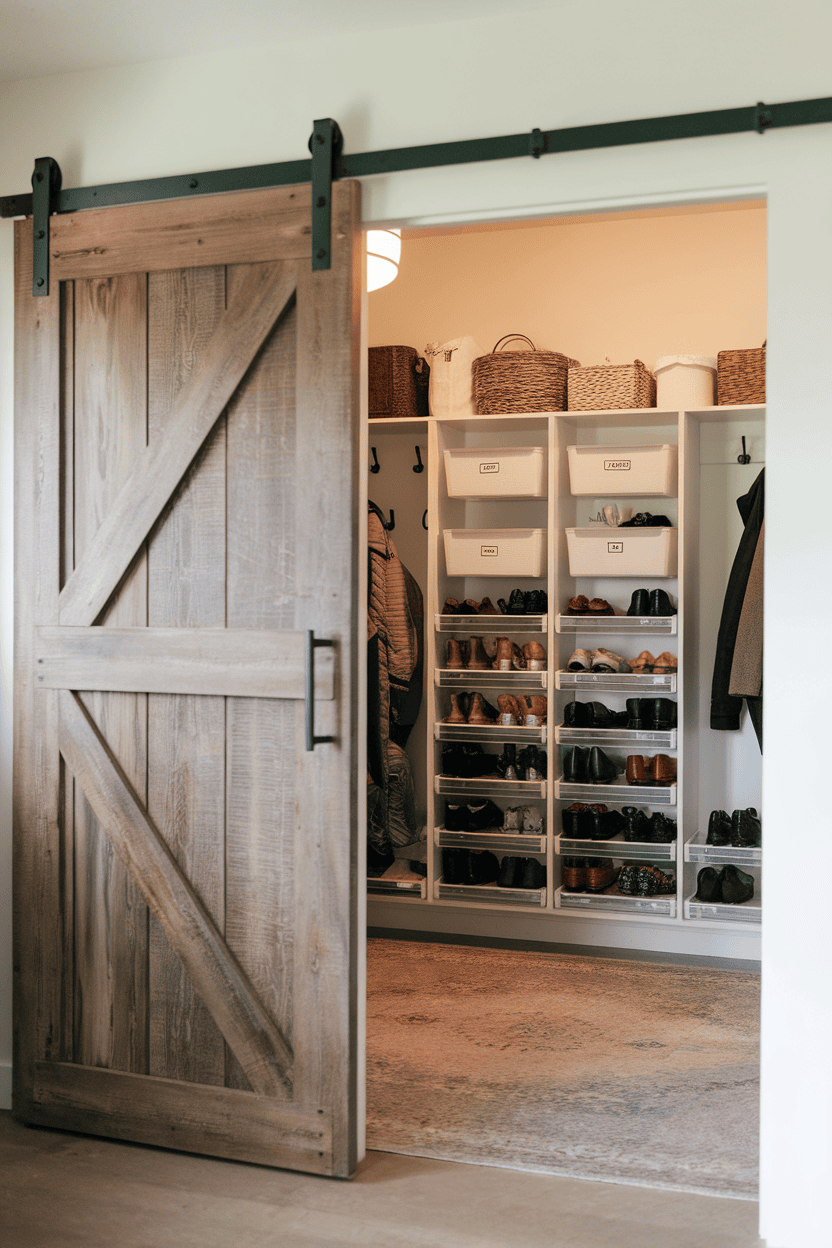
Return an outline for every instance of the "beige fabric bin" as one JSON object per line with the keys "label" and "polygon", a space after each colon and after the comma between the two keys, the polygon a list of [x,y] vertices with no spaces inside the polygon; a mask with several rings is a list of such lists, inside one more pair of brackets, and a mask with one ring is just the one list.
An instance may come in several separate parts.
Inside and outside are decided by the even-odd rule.
{"label": "beige fabric bin", "polygon": [[566,528],[570,575],[577,577],[589,576],[610,577],[671,577],[677,574],[678,529],[663,527],[616,528],[596,526],[592,528]]}
{"label": "beige fabric bin", "polygon": [[657,408],[670,411],[691,410],[714,406],[716,401],[717,358],[691,355],[676,355],[658,358],[654,370],[657,381]]}
{"label": "beige fabric bin", "polygon": [[542,577],[546,575],[547,552],[546,529],[493,529],[489,530],[443,530],[447,575],[452,576],[497,576]]}

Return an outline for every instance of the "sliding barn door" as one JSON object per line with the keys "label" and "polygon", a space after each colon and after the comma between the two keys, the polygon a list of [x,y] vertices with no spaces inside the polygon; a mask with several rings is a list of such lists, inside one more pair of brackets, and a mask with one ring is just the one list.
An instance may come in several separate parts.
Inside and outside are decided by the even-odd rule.
{"label": "sliding barn door", "polygon": [[50,295],[32,297],[32,221],[16,223],[16,325],[15,1112],[24,1121],[324,1174],[349,1176],[357,1161],[356,686],[357,590],[358,186],[334,186],[331,271],[311,271],[310,188],[300,187],[85,212],[52,219]]}

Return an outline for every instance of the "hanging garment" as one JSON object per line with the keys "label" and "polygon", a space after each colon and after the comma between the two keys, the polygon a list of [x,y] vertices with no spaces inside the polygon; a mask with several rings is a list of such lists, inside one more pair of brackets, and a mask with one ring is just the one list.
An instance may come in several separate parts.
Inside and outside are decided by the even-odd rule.
{"label": "hanging garment", "polygon": [[394,860],[389,799],[390,769],[390,741],[403,746],[418,715],[422,697],[423,647],[423,599],[419,586],[402,563],[377,507],[370,502],[368,520],[368,799],[368,871],[380,872]]}
{"label": "hanging garment", "polygon": [[732,667],[729,692],[732,696],[747,697],[758,697],[762,688],[763,618],[764,557],[765,522],[763,522],[749,576],[739,623]]}
{"label": "hanging garment", "polygon": [[[736,554],[727,586],[717,641],[711,694],[710,727],[716,730],[739,730],[743,698],[731,695],[730,686],[739,626],[749,580],[764,519],[764,468],[755,480],[747,494],[736,501],[745,526]],[[746,696],[746,704],[762,749],[762,693],[757,696]]]}

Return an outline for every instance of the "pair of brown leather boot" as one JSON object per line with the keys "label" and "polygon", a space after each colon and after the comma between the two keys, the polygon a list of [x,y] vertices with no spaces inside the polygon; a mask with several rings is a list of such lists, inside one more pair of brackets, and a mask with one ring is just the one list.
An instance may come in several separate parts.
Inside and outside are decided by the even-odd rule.
{"label": "pair of brown leather boot", "polygon": [[677,775],[677,766],[676,759],[664,754],[658,754],[652,757],[636,756],[628,756],[626,766],[627,783],[631,785],[643,785],[666,786],[676,783]]}
{"label": "pair of brown leather boot", "polygon": [[490,670],[492,666],[492,658],[485,649],[482,637],[471,637],[469,641],[461,641],[451,638],[447,640],[446,659],[446,668],[453,670],[463,669],[474,670]]}
{"label": "pair of brown leather boot", "polygon": [[454,693],[450,694],[451,708],[450,713],[444,717],[443,722],[451,724],[463,724],[486,725],[493,724],[498,720],[499,712],[478,692],[471,693],[463,692],[458,694]]}
{"label": "pair of brown leather boot", "polygon": [[502,671],[523,670],[539,671],[546,669],[546,652],[542,645],[536,641],[525,643],[522,649],[508,637],[498,637],[497,642],[497,649],[492,665],[494,669]]}

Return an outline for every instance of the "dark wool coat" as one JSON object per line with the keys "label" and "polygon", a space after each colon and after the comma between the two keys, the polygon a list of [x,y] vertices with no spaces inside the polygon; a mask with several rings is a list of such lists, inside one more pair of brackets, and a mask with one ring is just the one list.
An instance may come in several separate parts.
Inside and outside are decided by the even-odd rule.
{"label": "dark wool coat", "polygon": [[[730,682],[738,629],[748,582],[764,517],[764,468],[754,482],[746,495],[737,500],[738,509],[745,525],[728,582],[717,641],[711,695],[710,728],[720,730],[739,730],[743,698],[730,695]],[[748,709],[762,748],[762,695],[757,698],[746,698]]]}

